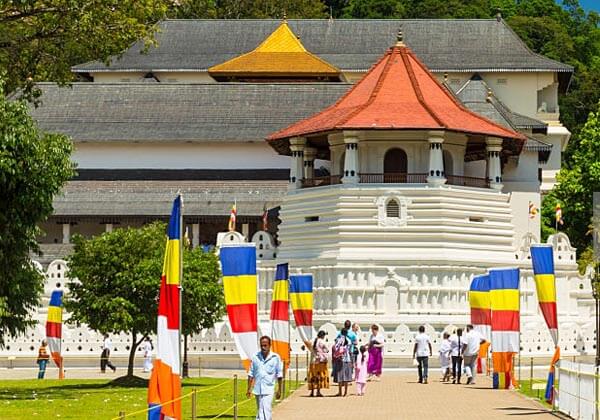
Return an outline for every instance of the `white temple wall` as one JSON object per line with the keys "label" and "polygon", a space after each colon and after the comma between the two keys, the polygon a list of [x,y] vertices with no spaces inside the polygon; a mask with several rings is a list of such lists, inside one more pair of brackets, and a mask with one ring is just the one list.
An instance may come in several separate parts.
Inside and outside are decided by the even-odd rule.
{"label": "white temple wall", "polygon": [[145,73],[143,72],[123,72],[111,71],[109,72],[94,72],[90,73],[92,78],[95,83],[125,83],[140,82],[143,80]]}
{"label": "white temple wall", "polygon": [[136,143],[98,143],[76,142],[72,160],[77,163],[79,168],[102,169],[263,169],[289,169],[289,157],[278,155],[266,142],[248,143],[229,143],[225,142],[213,143],[204,142],[198,143],[152,143],[148,142]]}

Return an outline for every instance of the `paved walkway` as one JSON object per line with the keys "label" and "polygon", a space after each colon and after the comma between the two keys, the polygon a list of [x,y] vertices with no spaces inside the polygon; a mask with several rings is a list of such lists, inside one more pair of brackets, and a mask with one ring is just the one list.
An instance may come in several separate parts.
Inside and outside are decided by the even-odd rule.
{"label": "paved walkway", "polygon": [[489,378],[479,378],[476,385],[456,385],[441,383],[437,377],[426,385],[417,383],[415,375],[392,373],[382,377],[381,382],[368,382],[366,396],[360,397],[356,395],[355,387],[349,388],[349,394],[346,398],[332,397],[337,391],[337,387],[324,391],[325,398],[309,398],[306,387],[295,392],[292,396],[275,407],[273,417],[277,420],[318,419],[336,420],[367,419],[387,420],[414,419],[442,419],[446,420],[457,419],[526,419],[544,420],[556,418],[540,405],[515,391],[493,390]]}

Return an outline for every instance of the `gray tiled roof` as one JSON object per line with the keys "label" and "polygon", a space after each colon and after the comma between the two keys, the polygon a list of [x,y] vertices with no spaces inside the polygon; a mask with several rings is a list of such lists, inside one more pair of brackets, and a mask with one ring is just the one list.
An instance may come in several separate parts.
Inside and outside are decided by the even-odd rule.
{"label": "gray tiled roof", "polygon": [[[399,27],[403,29],[405,41],[432,71],[547,71],[572,72],[572,67],[541,56],[530,51],[504,21],[472,19],[374,20],[323,20],[289,20],[290,26],[308,50],[344,71],[363,71],[371,67],[387,48],[393,44]],[[110,71],[173,71],[178,70],[201,71],[253,49],[279,25],[280,20],[167,20],[160,23],[160,30],[157,36],[158,48],[151,47],[147,54],[140,54],[142,43],[136,43],[118,59],[112,60]],[[106,71],[107,67],[102,62],[91,62],[73,67],[75,72]]]}
{"label": "gray tiled roof", "polygon": [[236,199],[238,216],[261,216],[264,208],[275,208],[282,202],[287,190],[288,181],[273,180],[271,181],[69,181],[60,196],[54,198],[54,215],[65,216],[169,216],[173,198],[179,190],[184,195],[186,215],[229,215],[232,204]]}
{"label": "gray tiled roof", "polygon": [[272,133],[325,108],[337,100],[351,85],[343,83],[261,84],[208,83],[187,85],[155,83],[121,84],[76,83],[69,87],[59,87],[55,84],[41,83],[42,94],[40,106],[31,110],[32,115],[44,130],[67,134],[77,141],[235,141],[262,140]]}

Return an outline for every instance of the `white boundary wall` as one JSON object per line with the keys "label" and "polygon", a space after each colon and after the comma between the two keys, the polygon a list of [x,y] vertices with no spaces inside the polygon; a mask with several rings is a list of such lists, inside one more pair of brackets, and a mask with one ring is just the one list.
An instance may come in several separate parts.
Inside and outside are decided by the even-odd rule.
{"label": "white boundary wall", "polygon": [[598,394],[599,378],[597,369],[594,365],[581,363],[572,362],[567,360],[560,360],[558,367],[558,391],[557,406],[558,410],[574,419],[581,420],[596,420],[600,419]]}

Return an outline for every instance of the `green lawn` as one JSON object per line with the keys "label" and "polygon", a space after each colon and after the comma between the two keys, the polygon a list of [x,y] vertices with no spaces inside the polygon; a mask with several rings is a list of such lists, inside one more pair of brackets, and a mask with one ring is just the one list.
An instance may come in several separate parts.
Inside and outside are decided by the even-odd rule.
{"label": "green lawn", "polygon": [[[519,391],[528,396],[532,398],[537,399],[546,407],[551,407],[551,405],[547,403],[544,397],[545,393],[545,390],[532,390],[532,382],[529,380],[521,380],[519,383]],[[533,379],[533,383],[537,384],[541,384],[545,385],[547,381],[546,379]]]}
{"label": "green lawn", "polygon": [[[24,419],[48,419],[52,418],[67,419],[111,419],[118,416],[120,411],[130,413],[147,408],[145,382],[141,380],[134,383],[113,382],[106,380],[66,380],[61,381],[57,380],[0,380],[0,416],[3,420]],[[226,379],[202,378],[184,379],[182,395],[190,393],[195,387],[198,391],[196,412],[199,419],[211,419],[233,405],[233,382]],[[238,407],[239,418],[244,419],[255,418],[255,405],[252,400]],[[192,411],[192,401],[189,397],[182,400],[183,417],[190,420]],[[238,399],[240,403],[247,401],[245,396],[246,384],[245,379],[238,382]],[[126,418],[130,419],[142,419],[147,417],[146,412]],[[230,411],[220,418],[233,418],[233,411]],[[223,385],[213,389],[207,389],[219,384]]]}

